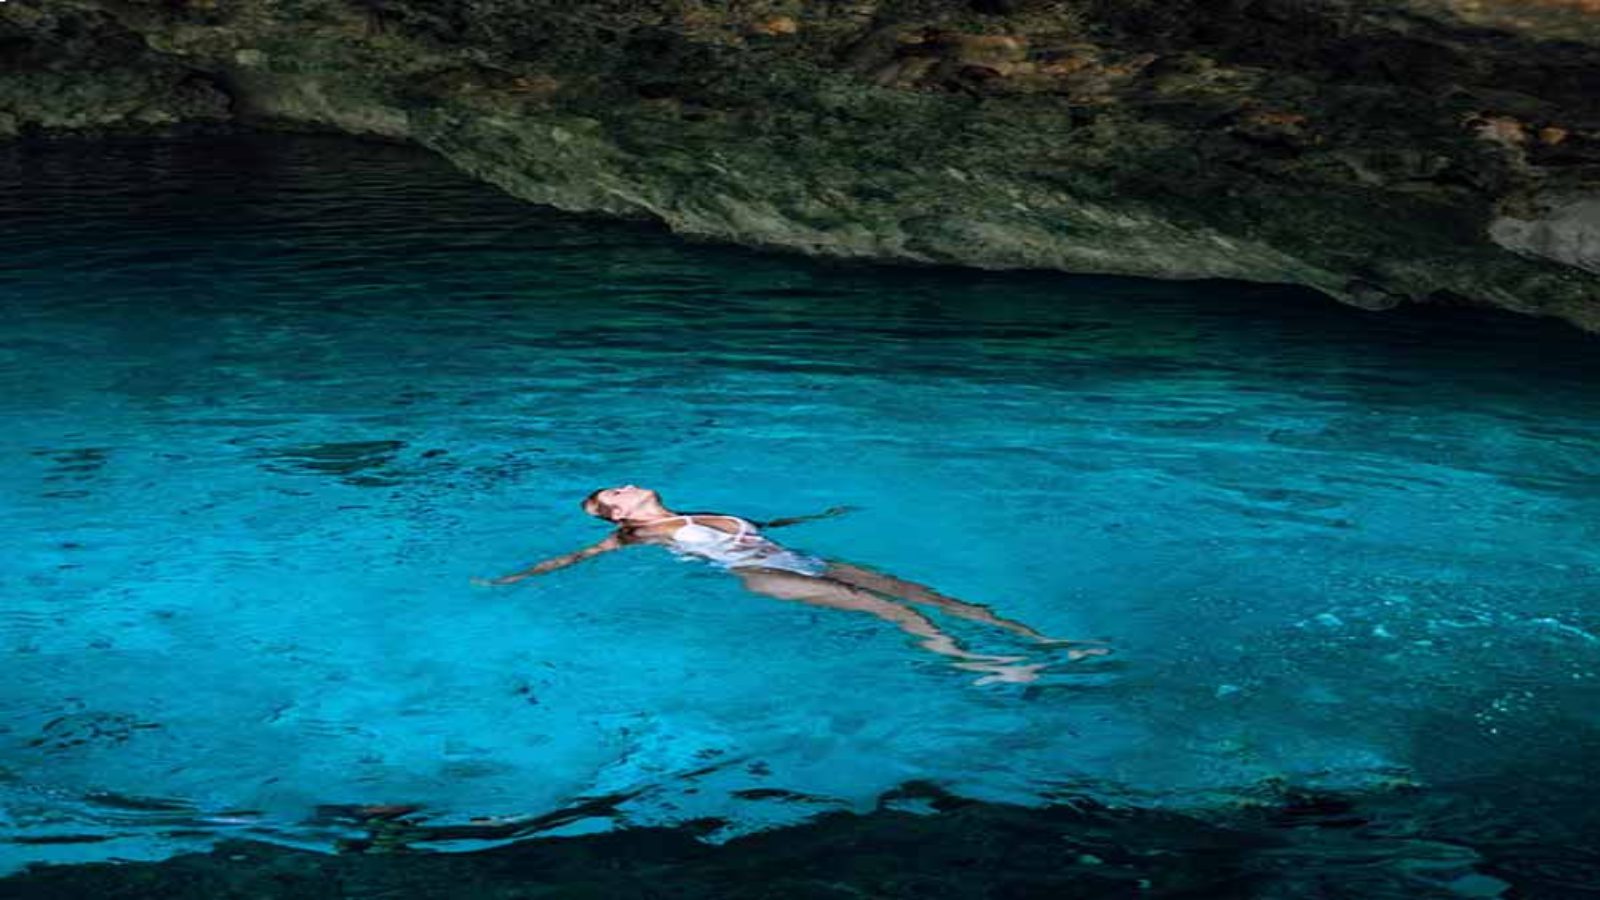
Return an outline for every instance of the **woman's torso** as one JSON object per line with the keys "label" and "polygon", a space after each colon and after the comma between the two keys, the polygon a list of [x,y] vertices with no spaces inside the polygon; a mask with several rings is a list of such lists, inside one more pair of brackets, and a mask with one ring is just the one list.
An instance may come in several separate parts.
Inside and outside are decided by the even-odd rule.
{"label": "woman's torso", "polygon": [[631,529],[628,537],[638,541],[663,545],[679,556],[706,560],[728,568],[773,568],[810,575],[818,575],[827,566],[822,561],[787,549],[763,536],[754,524],[739,517],[708,513],[678,515]]}

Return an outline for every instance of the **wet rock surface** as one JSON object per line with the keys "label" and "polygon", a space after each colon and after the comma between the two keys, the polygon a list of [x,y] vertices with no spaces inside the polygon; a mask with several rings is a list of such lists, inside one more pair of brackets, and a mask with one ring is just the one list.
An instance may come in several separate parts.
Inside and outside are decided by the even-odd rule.
{"label": "wet rock surface", "polygon": [[1591,197],[1600,184],[1600,16],[1589,3],[1504,0],[1102,2],[1098,0],[855,0],[833,3],[534,3],[527,0],[287,0],[280,2],[17,0],[0,7],[0,40],[8,49],[0,82],[0,133],[28,135],[64,130],[232,123],[309,126],[418,142],[518,196],[563,208],[658,219],[683,233],[830,255],[1183,278],[1224,277],[1305,284],[1365,308],[1434,301],[1491,304],[1600,328],[1600,277],[1594,272]]}

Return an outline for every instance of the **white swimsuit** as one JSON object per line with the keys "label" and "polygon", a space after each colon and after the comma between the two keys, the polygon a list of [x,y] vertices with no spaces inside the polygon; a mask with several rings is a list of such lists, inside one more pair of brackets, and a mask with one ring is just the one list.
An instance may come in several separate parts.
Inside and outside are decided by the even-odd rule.
{"label": "white swimsuit", "polygon": [[752,524],[732,516],[739,523],[737,532],[731,533],[696,522],[689,516],[674,516],[686,520],[671,536],[669,549],[679,557],[704,559],[728,569],[745,568],[766,568],[783,570],[814,577],[820,575],[828,565],[823,560],[789,550],[760,535]]}

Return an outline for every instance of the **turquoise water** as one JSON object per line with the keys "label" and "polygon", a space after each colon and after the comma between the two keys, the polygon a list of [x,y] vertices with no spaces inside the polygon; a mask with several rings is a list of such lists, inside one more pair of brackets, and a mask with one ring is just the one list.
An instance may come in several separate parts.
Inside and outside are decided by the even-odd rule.
{"label": "turquoise water", "polygon": [[[870,809],[886,790],[920,778],[972,797],[1035,803],[1068,796],[1202,811],[1305,787],[1381,792],[1412,786],[1506,822],[1541,802],[1536,843],[1576,842],[1590,825],[1586,775],[1600,725],[1600,363],[1594,339],[1546,323],[1456,309],[1367,315],[1291,289],[831,264],[684,242],[651,227],[577,218],[518,204],[411,150],[325,138],[32,146],[1,150],[0,529],[0,655],[0,868],[33,861],[152,857],[242,834],[325,848],[352,826],[314,810],[330,804],[413,804],[435,825],[536,816],[604,796],[559,833],[716,817],[715,840],[837,809]],[[978,624],[934,615],[970,648],[1047,665],[1032,684],[983,684],[876,618],[751,595],[723,572],[640,547],[503,589],[468,584],[598,540],[605,529],[575,506],[592,488],[628,481],[659,488],[670,505],[768,518],[852,505],[851,514],[772,533],[789,546],[926,583],[1057,636],[1109,640],[1113,655],[1079,662]]]}

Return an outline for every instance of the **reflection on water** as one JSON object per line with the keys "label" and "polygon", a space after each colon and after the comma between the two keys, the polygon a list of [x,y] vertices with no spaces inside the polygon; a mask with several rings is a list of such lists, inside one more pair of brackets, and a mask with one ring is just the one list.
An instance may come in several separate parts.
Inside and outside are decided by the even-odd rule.
{"label": "reflection on water", "polygon": [[[12,544],[1,567],[0,810],[21,841],[5,845],[6,862],[150,856],[231,832],[323,847],[388,809],[468,847],[542,831],[719,819],[718,839],[834,809],[868,809],[895,786],[922,780],[971,797],[1033,803],[1071,797],[1204,811],[1308,788],[1361,791],[1414,817],[1430,840],[1525,840],[1568,866],[1596,822],[1586,760],[1596,738],[1600,576],[1600,366],[1592,339],[1546,323],[1460,310],[1363,314],[1293,290],[829,264],[683,243],[646,226],[595,222],[520,206],[402,149],[304,137],[180,144],[50,145],[0,151],[1,302],[1,525]],[[1055,634],[1110,640],[1112,657],[1074,661],[957,617],[939,621],[969,647],[1046,665],[1038,682],[981,686],[871,617],[754,597],[714,571],[635,549],[492,593],[467,582],[590,543],[604,533],[575,506],[595,486],[626,481],[659,486],[670,504],[768,519],[850,504],[857,512],[784,531],[787,546],[896,573]]]}

